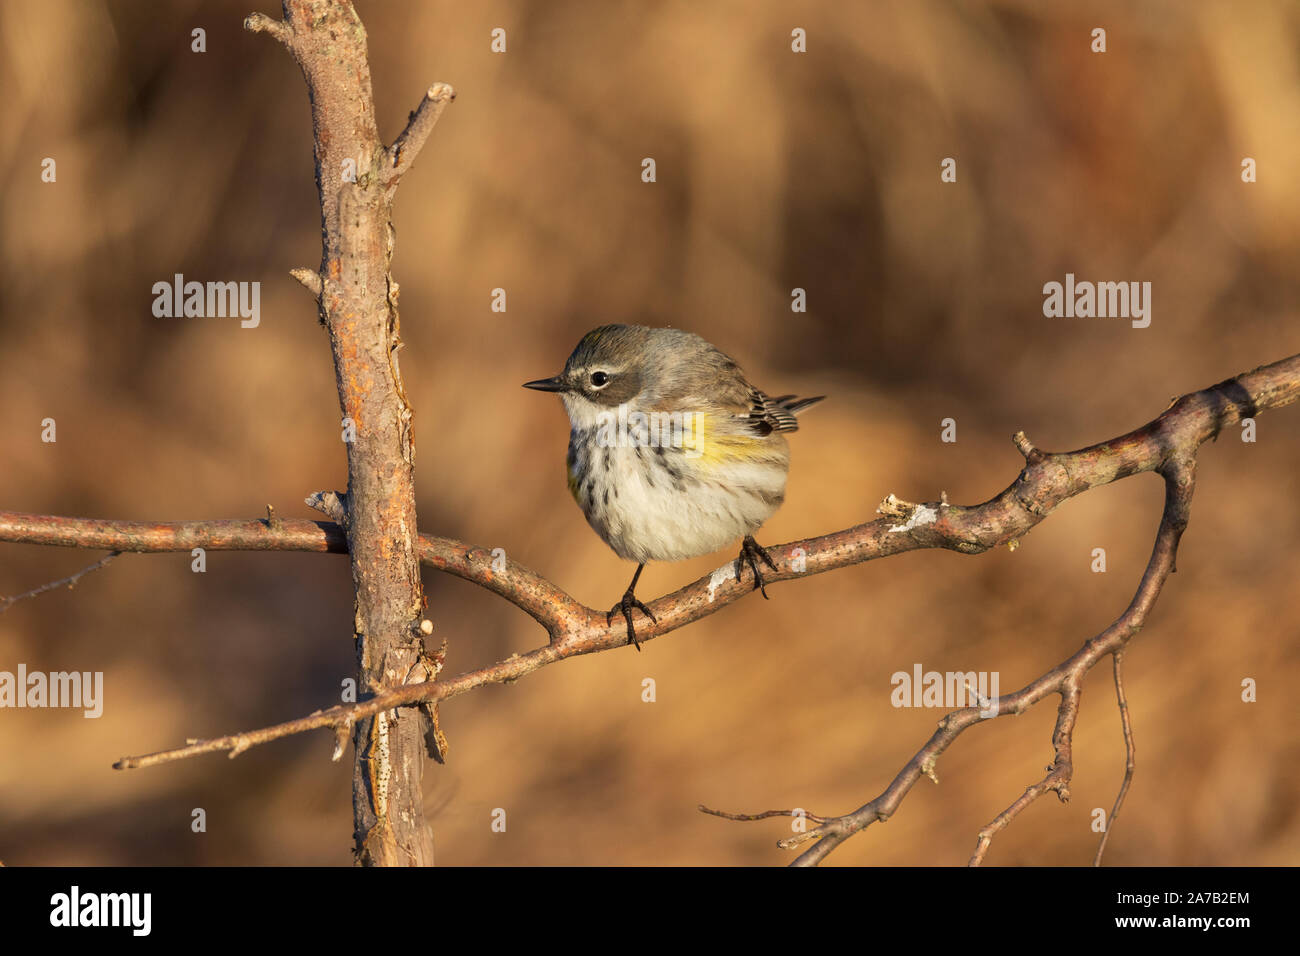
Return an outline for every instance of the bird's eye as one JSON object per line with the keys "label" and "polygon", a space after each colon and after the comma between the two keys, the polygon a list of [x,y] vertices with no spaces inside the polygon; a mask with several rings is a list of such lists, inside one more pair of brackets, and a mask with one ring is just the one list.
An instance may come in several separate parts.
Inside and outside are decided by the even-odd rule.
{"label": "bird's eye", "polygon": [[603,371],[595,371],[591,373],[590,381],[593,387],[597,388],[601,388],[608,384],[609,380],[609,375]]}

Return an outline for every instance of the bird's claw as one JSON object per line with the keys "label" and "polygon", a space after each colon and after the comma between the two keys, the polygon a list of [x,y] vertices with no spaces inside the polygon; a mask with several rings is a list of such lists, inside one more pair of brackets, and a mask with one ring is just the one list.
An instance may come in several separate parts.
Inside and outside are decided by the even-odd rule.
{"label": "bird's claw", "polygon": [[619,602],[614,605],[607,613],[607,626],[612,626],[612,618],[615,613],[620,613],[625,617],[629,642],[635,646],[637,650],[641,650],[633,624],[632,613],[633,609],[640,609],[653,623],[657,624],[657,619],[648,606],[636,598],[632,590],[628,590]]}
{"label": "bird's claw", "polygon": [[747,536],[743,540],[740,553],[735,562],[735,579],[740,580],[744,565],[748,564],[753,574],[755,581],[755,588],[761,591],[764,599],[768,599],[765,589],[765,583],[758,563],[760,559],[774,571],[778,570],[776,564],[766,550],[751,536]]}

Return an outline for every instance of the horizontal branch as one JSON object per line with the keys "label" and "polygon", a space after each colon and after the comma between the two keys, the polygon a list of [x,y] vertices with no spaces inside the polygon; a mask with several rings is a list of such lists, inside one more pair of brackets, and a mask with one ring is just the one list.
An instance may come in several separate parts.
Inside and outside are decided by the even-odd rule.
{"label": "horizontal branch", "polygon": [[[1055,692],[1063,696],[1054,742],[1058,759],[1048,778],[1025,794],[1062,790],[1068,782],[1068,739],[1077,707],[1077,684],[1097,660],[1123,647],[1141,625],[1174,563],[1178,538],[1186,524],[1196,449],[1243,419],[1300,400],[1300,356],[1293,356],[1176,400],[1152,422],[1117,438],[1068,453],[1041,452],[1020,432],[1013,439],[1027,464],[1007,489],[982,505],[960,506],[941,501],[913,505],[889,496],[879,509],[890,516],[835,533],[767,548],[779,569],[764,575],[769,583],[811,575],[910,550],[935,547],[973,555],[1019,539],[1066,500],[1080,493],[1139,473],[1157,471],[1166,479],[1167,503],[1153,554],[1131,605],[1118,620],[1067,660],[1018,692],[1000,698],[1000,713],[1014,713]],[[401,686],[355,704],[342,705],[262,730],[192,743],[182,748],[121,760],[116,767],[141,767],[217,750],[240,752],[250,746],[320,727],[340,729],[387,709],[449,699],[487,684],[513,681],[552,662],[627,644],[626,628],[608,623],[605,613],[586,607],[539,574],[515,562],[494,569],[492,552],[449,539],[420,535],[421,563],[473,582],[506,598],[542,624],[550,635],[549,644],[451,679]],[[162,524],[60,518],[0,512],[0,540],[127,551],[169,551],[190,549],[344,551],[347,543],[336,524],[296,520],[191,522]],[[961,731],[982,719],[975,707],[952,712],[885,792],[853,814],[835,818],[785,844],[818,840],[796,863],[816,863],[846,837],[876,819],[885,819],[920,775],[933,775],[935,761]],[[710,574],[649,604],[658,623],[637,630],[643,644],[708,615],[751,593],[751,586],[736,579],[732,561]],[[1019,813],[1020,800],[1005,813]],[[986,831],[1001,829],[996,819]]]}
{"label": "horizontal branch", "polygon": [[[1152,422],[1117,438],[1069,453],[1042,453],[1019,433],[1015,440],[1028,464],[1006,490],[981,505],[961,506],[942,501],[914,505],[889,496],[881,509],[892,516],[822,536],[767,547],[779,569],[763,574],[769,583],[804,577],[907,551],[936,547],[974,555],[1022,537],[1068,498],[1125,477],[1162,468],[1176,452],[1191,453],[1205,441],[1262,410],[1284,406],[1300,399],[1300,354],[1180,398]],[[210,550],[267,550],[346,553],[346,538],[337,523],[296,519],[243,519],[165,523],[58,517],[0,511],[0,541],[134,552],[186,551],[200,547]],[[568,657],[627,644],[626,629],[621,622],[608,623],[604,612],[586,607],[540,574],[513,560],[495,569],[492,550],[422,533],[419,538],[421,563],[479,585],[509,600],[542,624]],[[752,592],[751,583],[736,580],[732,561],[717,570],[649,604],[659,623],[638,624],[638,638],[645,643],[715,612]]]}
{"label": "horizontal branch", "polygon": [[347,553],[346,537],[336,523],[279,518],[273,524],[270,519],[229,519],[175,522],[122,521],[109,519],[73,518],[0,511],[0,541],[89,549],[100,549],[139,553],[190,551],[196,548],[217,551],[290,551]]}

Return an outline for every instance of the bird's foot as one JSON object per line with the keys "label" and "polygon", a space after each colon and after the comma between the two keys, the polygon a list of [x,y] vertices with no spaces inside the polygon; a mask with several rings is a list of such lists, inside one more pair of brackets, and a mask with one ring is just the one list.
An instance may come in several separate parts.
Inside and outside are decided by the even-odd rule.
{"label": "bird's foot", "polygon": [[743,540],[740,553],[735,562],[735,577],[740,580],[744,565],[748,564],[753,573],[755,581],[755,588],[761,591],[764,598],[768,599],[765,589],[765,583],[758,563],[760,559],[774,571],[778,570],[776,565],[766,550],[751,536],[746,536]]}
{"label": "bird's foot", "polygon": [[635,646],[637,650],[641,650],[640,645],[635,632],[632,613],[634,609],[640,609],[653,623],[658,624],[655,616],[645,604],[635,597],[633,590],[629,588],[618,603],[613,606],[607,613],[607,625],[612,625],[612,618],[615,613],[620,613],[625,617],[629,642]]}

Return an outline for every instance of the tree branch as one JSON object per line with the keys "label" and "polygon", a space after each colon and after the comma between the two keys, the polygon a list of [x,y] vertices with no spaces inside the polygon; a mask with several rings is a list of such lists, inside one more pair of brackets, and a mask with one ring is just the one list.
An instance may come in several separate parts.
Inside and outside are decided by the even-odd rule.
{"label": "tree branch", "polygon": [[[1053,739],[1055,759],[1045,779],[1032,786],[981,832],[972,863],[982,860],[991,838],[1035,798],[1050,791],[1067,800],[1072,765],[1070,749],[1084,675],[1105,655],[1120,653],[1144,623],[1168,574],[1174,571],[1178,541],[1187,523],[1194,484],[1195,455],[1199,446],[1241,420],[1300,400],[1299,354],[1177,399],[1154,421],[1117,438],[1068,453],[1043,453],[1018,432],[1014,440],[1027,465],[1004,492],[980,505],[965,508],[945,501],[911,505],[890,495],[880,508],[892,516],[839,532],[768,548],[779,568],[767,576],[770,582],[807,576],[910,550],[935,547],[973,555],[1019,539],[1069,497],[1135,474],[1156,470],[1165,479],[1166,501],[1153,552],[1132,602],[1120,617],[1066,660],[1023,688],[997,700],[997,715],[1016,714],[1053,693],[1061,696]],[[547,628],[549,644],[442,682],[409,684],[266,729],[190,743],[181,748],[120,760],[117,768],[142,767],[221,750],[237,753],[254,745],[325,726],[341,733],[355,723],[393,709],[446,700],[487,684],[511,682],[555,661],[626,645],[626,629],[608,624],[604,613],[584,606],[548,580],[514,561],[494,570],[491,551],[445,538],[418,536],[422,563],[475,583],[506,598]],[[226,521],[161,524],[73,519],[0,512],[0,540],[129,551],[169,551],[190,549],[344,551],[347,543],[336,524],[279,518],[275,529],[266,521]],[[815,864],[856,831],[891,815],[920,776],[933,776],[937,759],[966,728],[981,722],[980,708],[953,710],[882,794],[852,813],[837,818],[805,814],[822,825],[780,842],[786,848],[817,840],[794,863]],[[649,604],[660,622],[639,635],[643,643],[700,619],[751,593],[750,587],[737,581],[730,561],[715,572]],[[746,816],[706,810],[738,819],[790,814],[786,810]]]}
{"label": "tree branch", "polygon": [[246,31],[254,33],[266,33],[291,50],[293,46],[294,32],[286,21],[277,20],[259,12],[255,12],[246,17],[243,24]]}
{"label": "tree branch", "polygon": [[447,104],[454,100],[456,95],[452,87],[444,83],[436,83],[428,89],[416,110],[411,113],[406,127],[387,151],[389,166],[383,177],[386,183],[396,184],[413,163]]}
{"label": "tree branch", "polygon": [[[1224,429],[1265,410],[1282,407],[1300,399],[1300,358],[1299,354],[1180,398],[1155,420],[1120,437],[1069,453],[1045,454],[1024,469],[1006,490],[981,505],[965,507],[941,501],[917,505],[888,496],[880,509],[908,521],[881,519],[829,534],[768,547],[779,568],[764,575],[768,581],[792,580],[911,550],[938,548],[974,555],[1019,539],[1068,498],[1132,475],[1161,469],[1176,452],[1190,453]],[[198,546],[211,550],[266,550],[347,553],[346,538],[337,523],[283,518],[273,530],[266,520],[220,520],[165,523],[58,517],[0,511],[0,541],[133,552],[188,551]],[[604,612],[586,607],[537,572],[511,559],[501,571],[493,567],[492,549],[420,533],[419,552],[422,564],[482,586],[507,599],[543,625],[554,640],[590,653],[626,644],[626,628],[607,624]],[[736,581],[731,562],[673,593],[649,603],[660,623],[638,625],[638,636],[650,641],[721,609],[751,592],[751,585]]]}
{"label": "tree branch", "polygon": [[1118,650],[1112,654],[1114,683],[1116,688],[1117,700],[1126,752],[1126,761],[1125,770],[1120,789],[1104,829],[1094,860],[1094,866],[1100,866],[1105,849],[1114,823],[1117,818],[1131,783],[1135,767],[1135,746],[1131,727],[1129,711],[1122,678],[1122,666],[1123,652]]}
{"label": "tree branch", "polygon": [[[970,866],[981,864],[993,837],[1041,795],[1055,791],[1062,802],[1068,802],[1072,771],[1072,734],[1078,715],[1082,682],[1090,669],[1105,655],[1119,652],[1141,629],[1168,575],[1174,571],[1177,544],[1187,524],[1194,484],[1194,452],[1202,440],[1196,417],[1186,415],[1197,403],[1185,404],[1189,395],[1144,429],[1163,439],[1157,445],[1166,448],[1158,467],[1166,482],[1166,502],[1154,549],[1135,595],[1125,612],[1110,626],[1086,642],[1076,653],[1019,691],[998,697],[996,713],[986,718],[976,706],[949,712],[931,737],[882,793],[856,810],[816,828],[778,842],[781,848],[791,848],[814,840],[818,841],[793,862],[798,866],[816,865],[851,835],[891,816],[922,775],[933,778],[938,757],[969,727],[1010,713],[1016,716],[1051,693],[1061,696],[1052,742],[1056,756],[1044,779],[1032,785],[980,832]],[[1065,455],[1043,455],[1043,462],[1054,458],[1064,467],[1070,458],[1072,465],[1109,472],[1106,459],[1092,454],[1103,445]],[[1299,378],[1292,389],[1279,393],[1278,405],[1293,402],[1300,387]],[[1200,397],[1234,383],[1230,382],[1201,393]]]}
{"label": "tree branch", "polygon": [[[284,44],[303,72],[311,104],[315,164],[322,225],[322,264],[315,275],[300,269],[292,273],[317,299],[319,317],[329,333],[348,459],[347,513],[342,524],[348,543],[356,598],[354,626],[361,689],[373,692],[401,683],[427,656],[420,629],[425,603],[419,570],[414,481],[413,411],[406,398],[396,357],[401,345],[396,288],[390,271],[393,251],[392,206],[396,182],[422,145],[452,91],[441,83],[430,89],[391,160],[378,136],[364,27],[349,0],[282,0],[283,22],[254,13],[244,21],[248,31],[269,33]],[[423,816],[422,781],[427,714],[417,712],[355,724],[354,817],[357,858],[364,865],[420,865],[433,863],[433,838]]]}
{"label": "tree branch", "polygon": [[106,566],[123,552],[114,551],[93,564],[67,577],[41,585],[20,594],[9,596],[0,596],[0,613],[4,613],[15,603],[21,600],[35,597],[39,595],[65,586],[70,590],[74,588],[81,578]]}
{"label": "tree branch", "polygon": [[319,273],[314,270],[303,267],[299,267],[290,270],[290,275],[307,289],[318,303],[323,291],[323,281]]}

